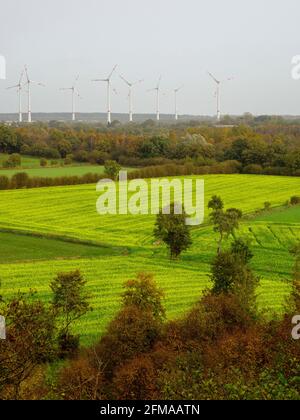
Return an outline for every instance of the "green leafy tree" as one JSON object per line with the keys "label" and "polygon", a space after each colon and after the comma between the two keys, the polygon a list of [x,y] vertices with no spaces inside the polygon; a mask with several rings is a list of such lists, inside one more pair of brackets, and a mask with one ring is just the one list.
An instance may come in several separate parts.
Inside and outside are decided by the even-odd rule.
{"label": "green leafy tree", "polygon": [[192,244],[191,234],[190,231],[190,227],[186,225],[186,214],[183,210],[182,214],[176,214],[176,206],[173,202],[170,207],[170,214],[165,214],[161,211],[157,216],[154,232],[155,239],[161,240],[167,245],[170,251],[170,259],[176,259],[180,256],[182,252],[187,250]]}
{"label": "green leafy tree", "polygon": [[0,152],[5,153],[12,153],[19,152],[20,144],[19,138],[14,129],[1,125],[0,128]]}
{"label": "green leafy tree", "polygon": [[90,309],[89,300],[88,302],[89,297],[84,290],[86,282],[78,269],[77,271],[66,273],[59,273],[55,279],[51,282],[50,287],[53,293],[53,307],[60,316],[62,323],[59,339],[60,343],[61,357],[76,351],[79,345],[79,338],[72,335],[71,332],[71,328],[72,324],[86,314]]}
{"label": "green leafy tree", "polygon": [[108,326],[106,332],[95,349],[93,358],[101,361],[104,374],[106,379],[110,380],[114,377],[114,373],[127,362],[151,350],[158,339],[162,335],[163,322],[165,315],[165,311],[162,305],[162,301],[163,293],[156,285],[151,275],[147,274],[140,274],[137,278],[128,282],[124,286],[125,290],[122,299],[122,304],[120,310]]}
{"label": "green leafy tree", "polygon": [[105,162],[105,174],[111,179],[116,181],[117,180],[118,180],[120,169],[121,171],[121,166],[115,161],[110,160]]}
{"label": "green leafy tree", "polygon": [[231,208],[224,211],[224,204],[221,198],[217,196],[213,196],[211,200],[209,201],[208,208],[212,210],[210,215],[210,219],[214,226],[214,231],[219,234],[218,249],[219,255],[222,251],[222,246],[224,239],[228,239],[231,235],[235,238],[235,230],[239,228],[239,222],[242,217],[242,213],[239,209]]}
{"label": "green leafy tree", "polygon": [[223,293],[228,294],[233,293],[239,298],[240,302],[247,311],[253,313],[255,310],[255,305],[256,297],[255,292],[259,282],[259,278],[255,276],[250,267],[249,264],[253,257],[253,254],[250,249],[248,243],[241,239],[237,239],[232,244],[230,249],[217,254],[212,264],[212,270],[211,279],[213,283],[213,293],[218,295]]}
{"label": "green leafy tree", "polygon": [[163,291],[157,287],[152,274],[144,273],[139,273],[136,279],[131,280],[127,282],[124,286],[126,288],[124,294],[123,292],[122,301],[124,306],[135,306],[142,310],[147,311],[151,311],[156,319],[161,320],[165,319],[165,310],[162,303],[162,299],[164,295]]}

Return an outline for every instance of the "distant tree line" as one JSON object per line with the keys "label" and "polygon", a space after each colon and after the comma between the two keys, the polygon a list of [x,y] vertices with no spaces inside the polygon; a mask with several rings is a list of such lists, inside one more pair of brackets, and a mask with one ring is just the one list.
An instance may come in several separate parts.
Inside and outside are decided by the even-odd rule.
{"label": "distant tree line", "polygon": [[159,126],[148,123],[109,129],[87,125],[70,126],[62,124],[56,126],[40,124],[33,126],[0,126],[0,149],[1,153],[28,155],[51,160],[61,159],[102,165],[109,160],[117,161],[120,165],[141,167],[150,166],[160,166],[170,164],[182,165],[191,164],[202,169],[204,173],[217,172],[223,168],[218,165],[228,162],[236,162],[235,171],[241,173],[288,175],[300,176],[300,124],[278,120],[261,119],[260,123],[252,125],[222,126],[217,127],[192,123],[190,126],[182,124],[171,126]]}

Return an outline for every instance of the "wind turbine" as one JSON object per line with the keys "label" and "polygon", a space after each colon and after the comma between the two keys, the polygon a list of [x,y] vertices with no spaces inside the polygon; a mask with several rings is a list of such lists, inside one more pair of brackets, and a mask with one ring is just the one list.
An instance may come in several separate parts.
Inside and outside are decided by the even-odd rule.
{"label": "wind turbine", "polygon": [[182,86],[178,87],[180,88],[174,89],[175,103],[175,120],[178,121],[178,114],[177,99],[178,92],[184,87]]}
{"label": "wind turbine", "polygon": [[[220,121],[221,119],[221,84],[225,81],[221,81],[217,79],[216,78],[214,75],[209,72],[208,73],[209,75],[217,85],[217,89],[216,93],[217,99],[217,120]],[[229,78],[225,80],[228,81],[232,80],[232,78]]]}
{"label": "wind turbine", "polygon": [[76,89],[76,84],[79,78],[79,76],[77,76],[72,87],[68,88],[62,88],[59,90],[66,91],[70,90],[72,93],[72,121],[75,121],[76,119],[75,101],[75,96],[82,98]]}
{"label": "wind turbine", "polygon": [[107,84],[107,109],[108,107],[107,114],[107,120],[108,124],[111,124],[111,80],[112,76],[115,71],[117,67],[117,65],[115,65],[113,69],[109,75],[106,79],[96,79],[91,81],[94,82],[106,82]]}
{"label": "wind turbine", "polygon": [[28,101],[28,123],[31,123],[32,121],[31,101],[31,85],[33,84],[44,87],[46,86],[42,83],[38,82],[36,82],[30,79],[28,73],[28,69],[26,65],[25,67],[25,71],[27,82],[24,84],[27,85]]}
{"label": "wind turbine", "polygon": [[156,91],[156,118],[158,122],[160,119],[160,86],[162,77],[160,75],[157,86],[153,89],[150,89],[149,92],[152,91]]}
{"label": "wind turbine", "polygon": [[21,73],[20,77],[19,82],[17,85],[6,88],[9,89],[17,89],[18,94],[19,98],[19,123],[22,123],[23,119],[22,110],[22,93],[23,87],[22,83],[24,74],[24,69]]}
{"label": "wind turbine", "polygon": [[138,84],[143,82],[143,80],[135,81],[137,82],[132,83],[127,80],[121,75],[120,74],[120,78],[128,85],[129,89],[129,121],[132,122],[133,122],[133,95],[132,93],[133,87],[137,85]]}

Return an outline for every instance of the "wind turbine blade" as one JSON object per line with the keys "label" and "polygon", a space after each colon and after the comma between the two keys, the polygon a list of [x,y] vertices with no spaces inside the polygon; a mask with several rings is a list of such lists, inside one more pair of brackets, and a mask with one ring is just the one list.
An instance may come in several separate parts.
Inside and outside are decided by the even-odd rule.
{"label": "wind turbine blade", "polygon": [[93,80],[91,81],[93,82],[108,82],[108,79],[95,79]]}
{"label": "wind turbine blade", "polygon": [[209,76],[218,84],[221,82],[215,78],[212,74],[213,73],[208,72]]}
{"label": "wind turbine blade", "polygon": [[58,90],[64,91],[69,90],[73,90],[73,88],[61,88]]}
{"label": "wind turbine blade", "polygon": [[129,87],[133,85],[128,81],[121,75],[120,76],[120,77]]}
{"label": "wind turbine blade", "polygon": [[162,76],[160,76],[157,86],[157,90],[158,89],[160,88],[161,80],[162,80]]}
{"label": "wind turbine blade", "polygon": [[184,85],[181,85],[181,86],[177,88],[174,90],[176,93],[183,89]]}
{"label": "wind turbine blade", "polygon": [[19,85],[21,85],[23,79],[24,73],[24,69],[21,73],[19,81]]}
{"label": "wind turbine blade", "polygon": [[26,73],[27,83],[30,83],[30,79],[29,78],[27,65],[25,65],[24,67],[25,75]]}
{"label": "wind turbine blade", "polygon": [[107,79],[110,80],[118,65],[116,64],[110,74]]}
{"label": "wind turbine blade", "polygon": [[5,89],[7,89],[7,90],[11,89],[18,88],[21,86],[19,85],[14,85],[16,86],[11,86]]}
{"label": "wind turbine blade", "polygon": [[[77,90],[74,89],[74,93],[81,99],[83,99]],[[73,88],[72,89],[73,91]]]}

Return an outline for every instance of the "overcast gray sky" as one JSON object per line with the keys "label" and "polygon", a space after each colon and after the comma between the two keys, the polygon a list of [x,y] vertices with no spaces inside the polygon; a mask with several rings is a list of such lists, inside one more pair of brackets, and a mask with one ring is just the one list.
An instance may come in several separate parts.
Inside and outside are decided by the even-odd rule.
{"label": "overcast gray sky", "polygon": [[300,0],[105,0],[0,0],[0,55],[5,55],[7,62],[7,81],[0,80],[0,112],[13,112],[17,110],[17,97],[14,92],[4,90],[8,86],[15,83],[24,64],[28,63],[31,79],[46,83],[46,88],[33,88],[33,112],[70,112],[70,95],[59,91],[60,87],[68,87],[78,73],[80,74],[79,89],[83,99],[77,104],[80,112],[106,111],[105,85],[91,83],[90,79],[106,77],[116,62],[119,66],[113,81],[119,95],[113,95],[113,112],[126,112],[128,108],[127,88],[117,76],[121,73],[130,80],[145,79],[144,83],[135,89],[135,111],[148,113],[155,111],[155,96],[146,90],[154,87],[160,74],[165,94],[162,98],[161,110],[165,113],[173,112],[173,95],[169,92],[183,83],[184,87],[179,97],[179,109],[181,113],[200,114],[215,114],[214,85],[207,75],[208,69],[221,79],[234,76],[234,81],[226,83],[223,88],[222,113],[240,114],[247,111],[257,114],[300,114],[300,83],[291,79],[291,58],[300,54]]}

